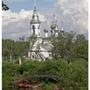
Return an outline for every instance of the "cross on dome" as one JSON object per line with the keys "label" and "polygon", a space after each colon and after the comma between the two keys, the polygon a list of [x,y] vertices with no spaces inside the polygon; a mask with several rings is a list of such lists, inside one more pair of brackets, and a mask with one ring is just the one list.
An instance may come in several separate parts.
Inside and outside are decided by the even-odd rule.
{"label": "cross on dome", "polygon": [[39,17],[37,11],[36,5],[34,5],[34,8],[32,17],[31,24],[37,23],[41,23],[39,19]]}

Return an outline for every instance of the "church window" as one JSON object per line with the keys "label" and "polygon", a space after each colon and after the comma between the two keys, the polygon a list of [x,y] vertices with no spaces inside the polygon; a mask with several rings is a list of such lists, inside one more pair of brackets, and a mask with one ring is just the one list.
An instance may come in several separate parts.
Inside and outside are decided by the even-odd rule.
{"label": "church window", "polygon": [[35,35],[35,26],[33,25],[32,27],[33,31],[33,35]]}
{"label": "church window", "polygon": [[38,29],[40,29],[40,25],[39,24]]}

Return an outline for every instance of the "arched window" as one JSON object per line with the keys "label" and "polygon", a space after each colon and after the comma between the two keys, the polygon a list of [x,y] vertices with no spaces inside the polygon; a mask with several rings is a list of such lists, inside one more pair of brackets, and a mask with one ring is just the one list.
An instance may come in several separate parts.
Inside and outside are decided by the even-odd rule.
{"label": "arched window", "polygon": [[38,29],[40,29],[40,25],[39,24]]}
{"label": "arched window", "polygon": [[33,35],[35,35],[35,26],[33,25],[32,27],[33,31]]}

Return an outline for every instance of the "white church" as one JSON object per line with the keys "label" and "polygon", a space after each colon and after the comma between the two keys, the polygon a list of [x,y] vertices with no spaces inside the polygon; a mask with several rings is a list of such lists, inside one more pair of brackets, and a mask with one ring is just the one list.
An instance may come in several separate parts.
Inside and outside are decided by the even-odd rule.
{"label": "white church", "polygon": [[[53,45],[51,44],[50,37],[53,36],[57,37],[59,32],[62,31],[63,33],[63,28],[59,29],[57,24],[57,20],[56,19],[52,20],[50,27],[50,28],[51,29],[47,29],[47,26],[42,30],[41,27],[41,23],[42,23],[39,18],[38,12],[36,6],[35,6],[33,11],[32,18],[30,22],[30,46],[28,54],[28,56],[31,60],[35,60],[42,61],[43,59],[43,61],[48,59],[52,59],[52,52],[51,52]],[[42,35],[42,31],[43,31],[44,35],[43,37]],[[49,31],[50,30],[50,33]]]}

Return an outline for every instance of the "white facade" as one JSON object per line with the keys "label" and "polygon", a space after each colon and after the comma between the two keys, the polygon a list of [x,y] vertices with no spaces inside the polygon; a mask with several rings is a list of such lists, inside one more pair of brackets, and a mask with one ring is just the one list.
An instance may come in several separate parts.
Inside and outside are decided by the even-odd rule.
{"label": "white facade", "polygon": [[[36,7],[34,7],[32,18],[30,22],[30,38],[31,36],[30,41],[30,50],[28,54],[28,57],[30,57],[32,61],[33,60],[38,60],[39,61],[48,59],[52,59],[52,54],[51,50],[53,46],[52,45],[50,41],[49,39],[48,41],[48,36],[49,38],[48,34],[48,30],[47,29],[43,29],[44,31],[44,38],[42,38],[41,31],[41,27],[40,29],[41,25],[41,20],[40,22]],[[51,24],[51,32],[52,30],[51,35],[54,35],[56,38],[58,35],[59,30],[57,25],[55,21],[54,23]]]}
{"label": "white facade", "polygon": [[[31,25],[30,29],[31,27],[30,34],[31,36],[36,35],[34,36],[40,37],[40,24],[36,23],[37,24],[31,24]],[[35,29],[34,30],[34,28],[35,28]]]}

